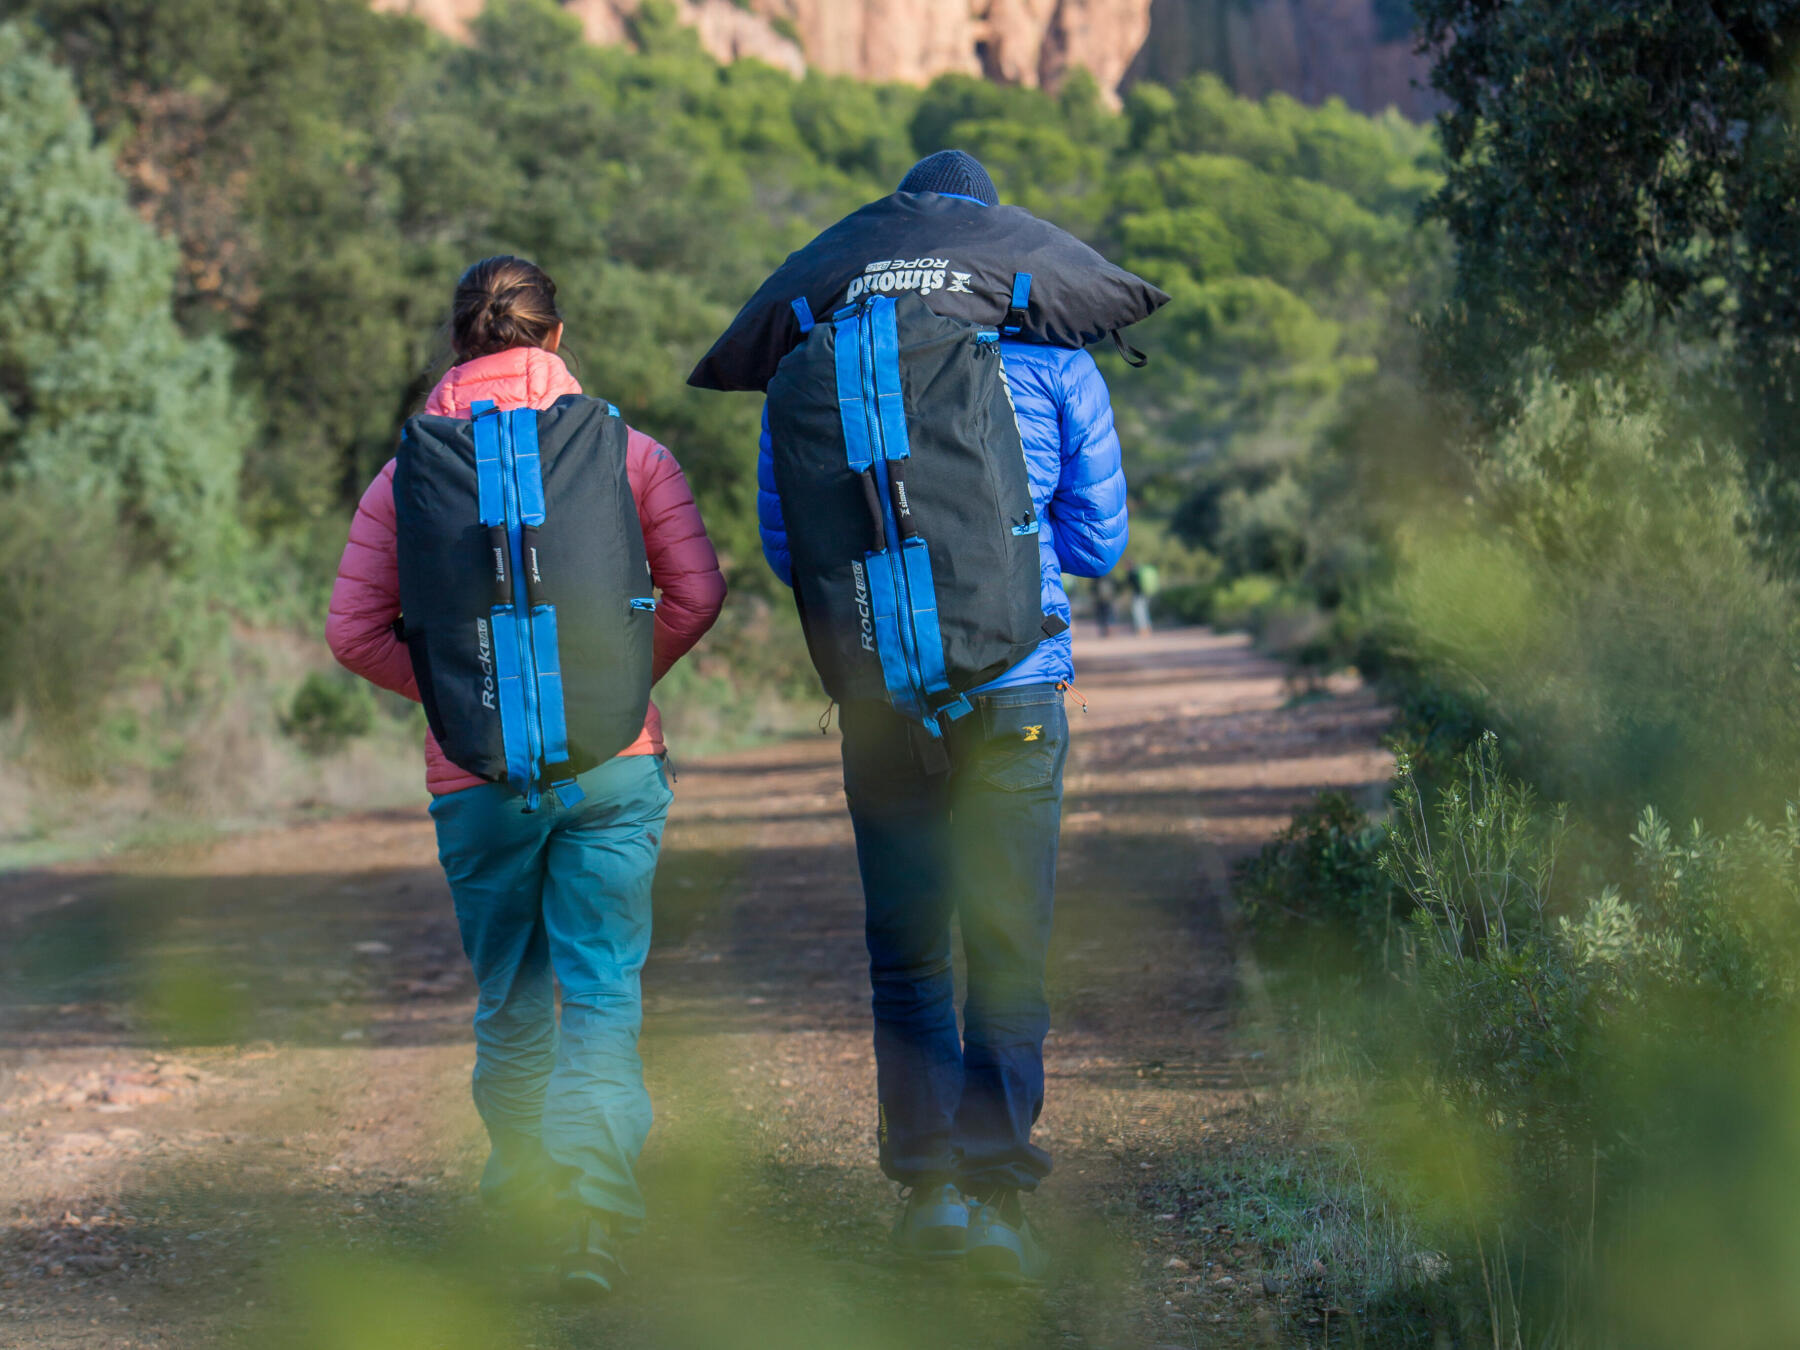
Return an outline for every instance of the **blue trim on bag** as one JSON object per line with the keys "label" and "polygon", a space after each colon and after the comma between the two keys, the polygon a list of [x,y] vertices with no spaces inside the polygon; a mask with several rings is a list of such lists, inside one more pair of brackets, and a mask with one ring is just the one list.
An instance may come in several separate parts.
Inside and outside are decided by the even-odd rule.
{"label": "blue trim on bag", "polygon": [[1009,309],[1000,330],[1006,336],[1014,336],[1022,331],[1026,323],[1032,280],[1032,273],[1020,272],[1014,275]]}
{"label": "blue trim on bag", "polygon": [[875,646],[890,701],[899,712],[916,716],[920,714],[900,632],[898,599],[895,592],[891,560],[887,554],[865,554],[865,568],[870,596],[871,619],[876,637]]}
{"label": "blue trim on bag", "polygon": [[1034,520],[1022,525],[1016,525],[1012,527],[1012,534],[1016,536],[1026,536],[1038,534],[1040,530],[1040,521]]}
{"label": "blue trim on bag", "polygon": [[873,451],[868,432],[858,338],[859,318],[854,315],[834,323],[836,340],[835,365],[840,416],[845,440],[847,460],[851,469],[859,473],[867,470],[873,462]]}
{"label": "blue trim on bag", "polygon": [[815,325],[815,320],[807,300],[804,296],[793,299],[789,304],[797,318],[802,336],[809,335]]}
{"label": "blue trim on bag", "polygon": [[544,765],[559,764],[567,760],[568,752],[563,684],[559,658],[557,617],[554,605],[543,605],[532,610],[530,618],[537,669],[537,685],[544,736],[542,753]]}
{"label": "blue trim on bag", "polygon": [[514,446],[514,469],[520,492],[520,510],[522,524],[537,527],[545,522],[545,497],[542,479],[538,435],[538,415],[535,409],[527,407],[512,410],[508,415]]}
{"label": "blue trim on bag", "polygon": [[[519,667],[520,648],[512,606],[494,606],[489,616],[494,629],[492,648],[495,664],[496,700],[499,708],[508,779],[523,793],[529,790],[531,767],[525,731],[526,713],[524,689]],[[513,631],[513,642],[498,641],[499,626],[503,619]]]}
{"label": "blue trim on bag", "polygon": [[504,497],[502,486],[498,417],[494,402],[485,400],[471,404],[480,523],[488,528],[506,524]]}
{"label": "blue trim on bag", "polygon": [[927,696],[947,691],[948,687],[944,653],[928,546],[924,538],[916,536],[903,544],[901,556],[907,579],[913,628],[918,652],[921,682]]}
{"label": "blue trim on bag", "polygon": [[658,600],[653,597],[641,597],[629,599],[630,608],[635,611],[646,611],[655,612],[658,606]]}
{"label": "blue trim on bag", "polygon": [[891,299],[884,296],[876,300],[870,311],[871,339],[879,425],[881,429],[883,458],[887,460],[903,460],[910,457],[910,444],[906,423],[899,365],[899,340],[895,307]]}

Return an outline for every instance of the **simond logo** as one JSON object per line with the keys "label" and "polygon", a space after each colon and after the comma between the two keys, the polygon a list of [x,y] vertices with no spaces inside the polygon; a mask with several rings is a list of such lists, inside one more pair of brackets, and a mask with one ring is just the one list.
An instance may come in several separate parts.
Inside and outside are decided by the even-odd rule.
{"label": "simond logo", "polygon": [[[852,281],[846,292],[846,303],[853,304],[867,294],[915,291],[924,296],[944,288],[949,259],[920,258],[911,260],[888,260],[869,264],[861,275]],[[956,273],[951,275],[967,278],[968,274]]]}
{"label": "simond logo", "polygon": [[494,576],[496,583],[504,583],[506,579],[505,558],[504,550],[500,548],[492,549],[494,560]]}
{"label": "simond logo", "polygon": [[490,630],[488,622],[485,618],[478,618],[478,659],[483,675],[482,703],[485,708],[492,710],[496,708],[496,691]]}
{"label": "simond logo", "polygon": [[534,546],[529,550],[530,570],[531,581],[535,584],[541,584],[541,578],[537,548]]}
{"label": "simond logo", "polygon": [[904,517],[910,517],[910,507],[904,480],[896,477],[894,481],[897,493],[900,515]]}
{"label": "simond logo", "polygon": [[866,574],[862,562],[852,561],[852,566],[855,589],[855,600],[860,626],[860,642],[863,650],[870,652],[875,651],[873,619]]}

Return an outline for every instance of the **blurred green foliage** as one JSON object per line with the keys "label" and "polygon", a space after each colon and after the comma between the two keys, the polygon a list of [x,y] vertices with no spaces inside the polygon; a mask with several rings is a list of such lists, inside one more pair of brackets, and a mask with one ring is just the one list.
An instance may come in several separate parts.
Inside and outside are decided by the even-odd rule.
{"label": "blurred green foliage", "polygon": [[1794,571],[1800,512],[1800,463],[1793,446],[1800,354],[1795,335],[1800,316],[1791,279],[1800,260],[1800,227],[1792,207],[1800,173],[1793,104],[1793,53],[1800,23],[1793,6],[1764,0],[1727,0],[1701,8],[1666,0],[1620,6],[1610,0],[1534,0],[1499,6],[1480,0],[1419,0],[1420,34],[1437,56],[1432,83],[1452,104],[1442,121],[1449,176],[1429,208],[1456,239],[1459,258],[1453,300],[1435,321],[1433,361],[1490,419],[1504,420],[1518,408],[1521,371],[1546,358],[1558,380],[1620,371],[1679,347],[1682,359],[1661,371],[1694,399],[1706,421],[1736,420],[1758,507],[1760,546]]}

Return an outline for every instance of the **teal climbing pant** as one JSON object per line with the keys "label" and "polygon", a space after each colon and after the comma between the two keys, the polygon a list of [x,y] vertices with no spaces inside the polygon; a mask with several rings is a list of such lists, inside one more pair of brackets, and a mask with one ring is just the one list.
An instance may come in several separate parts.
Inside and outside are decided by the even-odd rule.
{"label": "teal climbing pant", "polygon": [[[653,1118],[637,1048],[642,1019],[640,977],[651,939],[652,882],[671,793],[661,759],[651,756],[617,756],[579,777],[585,798],[570,809],[548,794],[534,813],[511,788],[487,783],[438,798],[430,807],[464,947],[479,982],[473,1095],[492,1147],[480,1184],[483,1200],[502,1207],[557,1199],[613,1214],[628,1233],[641,1224],[644,1209],[634,1170]],[[558,1028],[552,974],[563,993]]]}

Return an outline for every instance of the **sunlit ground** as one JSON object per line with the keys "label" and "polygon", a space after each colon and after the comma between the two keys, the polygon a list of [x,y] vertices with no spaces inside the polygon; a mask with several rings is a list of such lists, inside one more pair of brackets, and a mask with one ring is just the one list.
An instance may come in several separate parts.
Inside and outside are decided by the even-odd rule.
{"label": "sunlit ground", "polygon": [[997,1293],[895,1265],[885,1247],[895,1194],[873,1166],[873,1088],[858,898],[838,783],[835,734],[683,766],[660,886],[644,1050],[659,1117],[643,1167],[652,1224],[627,1253],[630,1287],[598,1310],[561,1306],[507,1266],[503,1238],[470,1197],[485,1145],[467,1096],[471,991],[423,813],[410,809],[228,839],[209,851],[12,875],[0,888],[5,1000],[0,1046],[0,1195],[8,1225],[0,1255],[0,1342],[23,1346],[226,1345],[356,1347],[620,1344],[649,1346],[1200,1345],[1305,1332],[1306,1311],[1264,1294],[1258,1250],[1188,1195],[1196,1158],[1243,1148],[1261,1128],[1262,1060],[1230,1035],[1238,993],[1218,908],[1228,855],[1265,837],[1317,787],[1371,788],[1386,776],[1381,708],[1353,685],[1305,699],[1239,640],[1189,633],[1087,645],[1071,772],[1053,983],[1057,1016],[1042,1137],[1059,1166],[1036,1203],[1058,1265],[1043,1293]]}

